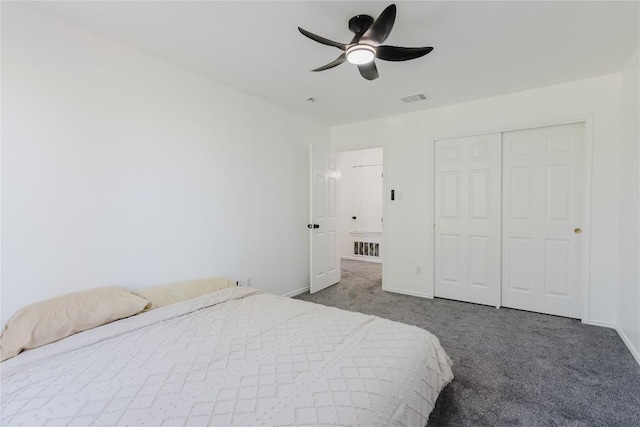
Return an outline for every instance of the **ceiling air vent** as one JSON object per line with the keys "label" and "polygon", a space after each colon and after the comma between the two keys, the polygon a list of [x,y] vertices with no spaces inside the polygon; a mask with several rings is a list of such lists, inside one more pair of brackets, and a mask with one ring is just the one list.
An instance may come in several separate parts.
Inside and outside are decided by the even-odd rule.
{"label": "ceiling air vent", "polygon": [[425,93],[417,93],[419,94],[409,95],[401,98],[401,101],[405,103],[411,103],[420,101],[424,101],[430,99],[430,97]]}

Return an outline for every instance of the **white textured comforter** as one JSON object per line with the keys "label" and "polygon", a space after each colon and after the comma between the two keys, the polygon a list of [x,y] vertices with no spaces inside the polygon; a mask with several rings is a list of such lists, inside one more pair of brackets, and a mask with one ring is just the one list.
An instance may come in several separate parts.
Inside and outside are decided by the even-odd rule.
{"label": "white textured comforter", "polygon": [[407,425],[424,426],[442,388],[453,378],[450,361],[436,337],[422,329],[374,317],[277,296],[246,287],[225,290],[118,321],[24,353],[2,364],[1,425],[297,425]]}

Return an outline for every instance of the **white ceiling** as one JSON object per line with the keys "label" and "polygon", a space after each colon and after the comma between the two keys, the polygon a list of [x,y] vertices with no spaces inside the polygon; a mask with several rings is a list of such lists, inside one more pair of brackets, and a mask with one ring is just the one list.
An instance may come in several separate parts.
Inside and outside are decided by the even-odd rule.
{"label": "white ceiling", "polygon": [[[298,33],[297,26],[336,41],[348,42],[352,36],[347,27],[348,19],[357,14],[369,14],[375,18],[391,1],[236,2],[203,1],[51,2],[29,3],[43,12],[298,113],[331,125],[335,125],[440,106],[620,71],[638,44],[638,2],[588,1],[433,2],[423,1],[397,2],[398,10],[395,26],[386,44],[405,46],[434,46],[434,51],[423,58],[400,63],[377,61],[380,78],[374,81],[364,80],[353,65],[346,63],[328,71],[313,73],[308,71],[331,61],[341,53],[338,49],[315,43]],[[410,104],[403,104],[398,98],[418,92],[427,92],[431,100]],[[305,102],[308,97],[317,98],[315,103]]]}

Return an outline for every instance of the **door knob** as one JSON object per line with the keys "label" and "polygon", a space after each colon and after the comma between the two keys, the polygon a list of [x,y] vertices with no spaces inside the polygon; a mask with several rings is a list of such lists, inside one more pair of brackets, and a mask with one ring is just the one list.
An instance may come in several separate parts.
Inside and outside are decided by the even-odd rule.
{"label": "door knob", "polygon": [[439,224],[435,224],[434,227],[434,229],[438,230],[440,229],[440,225]]}
{"label": "door knob", "polygon": [[575,228],[574,231],[575,234],[581,234],[582,231],[581,228]]}

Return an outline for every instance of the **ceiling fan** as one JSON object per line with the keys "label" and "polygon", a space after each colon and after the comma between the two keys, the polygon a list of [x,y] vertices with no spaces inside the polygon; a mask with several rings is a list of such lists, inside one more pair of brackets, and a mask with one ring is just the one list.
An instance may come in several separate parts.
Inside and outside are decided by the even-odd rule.
{"label": "ceiling fan", "polygon": [[319,43],[337,48],[344,51],[337,59],[321,67],[311,70],[315,72],[323,71],[337,66],[347,61],[358,66],[361,75],[368,80],[374,80],[378,78],[379,74],[374,61],[375,58],[388,61],[404,61],[419,58],[432,51],[434,47],[402,47],[382,45],[389,35],[393,27],[396,14],[396,4],[390,4],[375,21],[368,15],[357,15],[349,20],[349,28],[355,35],[349,44],[339,43],[309,32],[300,27],[297,29],[305,36]]}

